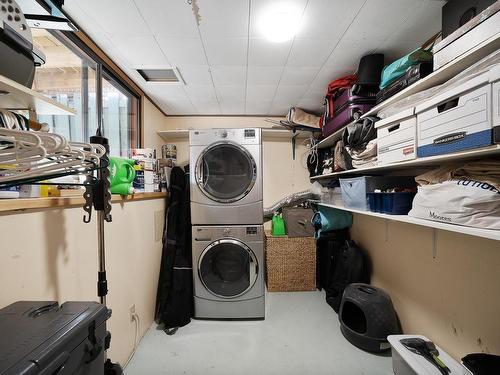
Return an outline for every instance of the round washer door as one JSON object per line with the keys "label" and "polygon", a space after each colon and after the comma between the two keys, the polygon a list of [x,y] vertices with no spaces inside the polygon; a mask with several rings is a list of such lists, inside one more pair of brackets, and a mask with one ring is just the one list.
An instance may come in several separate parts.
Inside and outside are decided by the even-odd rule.
{"label": "round washer door", "polygon": [[225,141],[213,144],[203,151],[197,161],[195,172],[195,178],[198,186],[204,194],[214,201],[225,203],[235,202],[246,196],[251,190],[255,183],[257,170],[255,161],[246,149],[236,144]]}
{"label": "round washer door", "polygon": [[255,284],[258,274],[258,266],[256,256],[249,247],[240,241],[228,238],[215,241],[205,248],[200,257],[198,263],[198,270],[200,279],[207,290],[215,296],[223,298],[234,298],[243,295]]}

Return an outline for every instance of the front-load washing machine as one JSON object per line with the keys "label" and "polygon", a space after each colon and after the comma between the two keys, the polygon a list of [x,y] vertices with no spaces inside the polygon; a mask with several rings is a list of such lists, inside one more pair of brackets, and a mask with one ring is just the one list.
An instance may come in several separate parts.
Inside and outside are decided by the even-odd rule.
{"label": "front-load washing machine", "polygon": [[264,234],[262,225],[230,226],[216,226],[192,226],[192,242],[194,293],[194,317],[201,319],[264,319],[265,311],[264,282]]}
{"label": "front-load washing machine", "polygon": [[250,129],[220,129],[192,130],[189,135],[190,149],[190,176],[191,220],[193,225],[218,224],[263,224],[262,154],[261,129],[252,128]]}

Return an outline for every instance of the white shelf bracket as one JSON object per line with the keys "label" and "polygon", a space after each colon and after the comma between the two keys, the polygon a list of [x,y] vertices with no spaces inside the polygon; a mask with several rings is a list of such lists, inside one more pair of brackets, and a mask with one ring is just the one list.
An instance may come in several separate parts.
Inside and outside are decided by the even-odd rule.
{"label": "white shelf bracket", "polygon": [[432,241],[432,248],[433,246],[432,253],[433,259],[436,259],[437,257],[437,229],[435,228],[433,228]]}

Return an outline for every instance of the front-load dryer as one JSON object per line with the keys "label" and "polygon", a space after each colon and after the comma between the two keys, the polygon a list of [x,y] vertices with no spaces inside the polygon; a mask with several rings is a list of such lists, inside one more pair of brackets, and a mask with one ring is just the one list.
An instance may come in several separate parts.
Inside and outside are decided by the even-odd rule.
{"label": "front-load dryer", "polygon": [[262,225],[248,226],[192,226],[193,281],[194,287],[194,317],[201,319],[264,319],[265,311],[264,282],[264,234]]}
{"label": "front-load dryer", "polygon": [[220,129],[192,130],[189,135],[190,149],[190,176],[191,220],[193,225],[218,224],[263,224],[262,154],[261,129],[255,128],[245,129]]}

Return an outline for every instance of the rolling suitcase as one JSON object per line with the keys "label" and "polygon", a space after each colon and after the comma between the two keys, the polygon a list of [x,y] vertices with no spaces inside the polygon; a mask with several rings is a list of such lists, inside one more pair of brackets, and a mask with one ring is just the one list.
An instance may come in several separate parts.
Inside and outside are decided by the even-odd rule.
{"label": "rolling suitcase", "polygon": [[378,104],[392,96],[421,79],[433,72],[433,66],[432,62],[424,62],[419,64],[409,67],[404,75],[400,77],[394,81],[386,87],[378,92],[376,96],[376,103]]}
{"label": "rolling suitcase", "polygon": [[103,305],[96,302],[67,302],[61,305],[56,302],[30,301],[20,301],[12,304],[0,310],[0,375],[7,375],[56,374],[61,375],[77,374],[82,375],[104,375],[104,355],[106,336],[106,321],[112,312]]}
{"label": "rolling suitcase", "polygon": [[342,128],[349,123],[359,119],[363,114],[367,112],[375,105],[376,97],[376,93],[369,91],[363,91],[355,94],[353,88],[342,90],[335,101],[336,105],[334,117],[325,124],[323,128],[323,136],[327,136]]}

